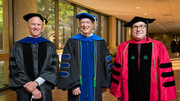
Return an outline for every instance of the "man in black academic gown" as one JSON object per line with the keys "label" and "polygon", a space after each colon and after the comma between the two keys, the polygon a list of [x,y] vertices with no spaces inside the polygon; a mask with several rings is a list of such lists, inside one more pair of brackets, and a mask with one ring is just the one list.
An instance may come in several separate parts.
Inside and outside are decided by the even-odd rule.
{"label": "man in black academic gown", "polygon": [[176,53],[177,50],[175,49],[177,48],[176,39],[174,38],[171,42],[171,46],[170,44],[171,49],[171,53]]}
{"label": "man in black academic gown", "polygon": [[22,17],[27,21],[27,25],[29,29],[30,35],[27,37],[20,40],[16,42],[15,43],[11,52],[10,58],[9,61],[9,87],[16,91],[17,93],[17,101],[29,101],[33,100],[44,101],[52,101],[52,93],[51,91],[56,84],[57,80],[56,72],[57,64],[57,55],[55,47],[53,43],[46,39],[40,36],[43,28],[43,25],[47,24],[48,21],[43,17],[39,14],[35,13],[30,13]]}
{"label": "man in black academic gown", "polygon": [[101,101],[102,99],[102,94],[106,89],[110,87],[110,71],[113,65],[111,62],[111,56],[109,55],[109,51],[107,48],[105,41],[101,38],[93,33],[92,34],[92,29],[94,25],[96,22],[96,18],[90,14],[88,13],[82,13],[75,16],[79,19],[79,24],[81,31],[81,32],[74,36],[69,39],[66,44],[63,51],[61,63],[59,76],[58,87],[59,89],[68,90],[68,101]]}

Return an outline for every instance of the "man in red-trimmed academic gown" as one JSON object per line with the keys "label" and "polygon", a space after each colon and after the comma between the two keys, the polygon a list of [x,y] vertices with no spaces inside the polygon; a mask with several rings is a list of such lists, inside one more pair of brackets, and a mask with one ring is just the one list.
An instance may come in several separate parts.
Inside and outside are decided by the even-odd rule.
{"label": "man in red-trimmed academic gown", "polygon": [[110,91],[112,94],[118,98],[118,101],[123,101],[121,100],[128,101],[165,101],[172,100],[176,98],[176,89],[174,75],[172,68],[172,64],[165,46],[160,42],[159,41],[148,38],[147,34],[148,23],[152,23],[155,19],[150,19],[138,17],[134,17],[131,21],[124,25],[126,27],[131,27],[132,29],[132,34],[134,38],[132,40],[121,43],[118,48],[114,65],[113,70],[112,81]]}

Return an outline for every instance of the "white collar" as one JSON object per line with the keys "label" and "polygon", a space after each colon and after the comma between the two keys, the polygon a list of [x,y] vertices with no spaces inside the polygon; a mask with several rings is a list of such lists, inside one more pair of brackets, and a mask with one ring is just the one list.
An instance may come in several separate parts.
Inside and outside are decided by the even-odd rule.
{"label": "white collar", "polygon": [[[86,36],[81,32],[81,36],[82,35],[86,37],[88,36]],[[89,37],[93,35],[93,34],[92,32],[90,36],[87,37]]]}
{"label": "white collar", "polygon": [[[29,37],[32,37],[30,34]],[[40,36],[42,35],[38,36],[38,37],[42,37]]]}

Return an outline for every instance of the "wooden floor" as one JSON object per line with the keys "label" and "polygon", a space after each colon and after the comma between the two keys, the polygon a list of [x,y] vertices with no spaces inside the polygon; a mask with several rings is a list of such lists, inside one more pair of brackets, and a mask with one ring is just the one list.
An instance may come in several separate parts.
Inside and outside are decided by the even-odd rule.
{"label": "wooden floor", "polygon": [[[16,92],[14,91],[10,91],[12,90],[8,89],[6,90],[5,90],[1,92],[0,93],[0,101],[17,101],[16,98]],[[56,88],[52,91],[53,93],[53,101],[67,101],[67,91],[63,91]],[[104,92],[102,96],[103,96],[103,101],[117,101],[115,97],[109,93],[109,89],[105,92]]]}
{"label": "wooden floor", "polygon": [[[177,91],[177,99],[172,101],[180,101],[180,54],[170,54],[171,59],[173,66],[173,68],[175,76]],[[9,90],[11,89],[7,89],[3,91],[0,91],[0,101],[17,101],[16,98],[16,92]],[[52,91],[53,93],[53,101],[67,101],[67,91],[63,91],[56,88]],[[113,95],[109,93],[109,88],[107,91],[103,93],[103,101],[117,101],[117,100]]]}

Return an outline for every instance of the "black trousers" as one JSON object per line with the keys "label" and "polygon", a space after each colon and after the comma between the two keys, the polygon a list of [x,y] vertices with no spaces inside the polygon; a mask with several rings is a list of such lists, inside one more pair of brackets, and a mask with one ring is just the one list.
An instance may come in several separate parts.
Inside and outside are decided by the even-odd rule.
{"label": "black trousers", "polygon": [[[31,100],[32,94],[27,91],[26,91],[24,87],[22,87],[16,90],[17,96],[17,101],[31,101]],[[41,91],[42,97],[43,98],[35,100],[33,99],[32,101],[52,101],[52,94],[51,90],[49,91],[44,92],[46,93],[42,92]]]}

